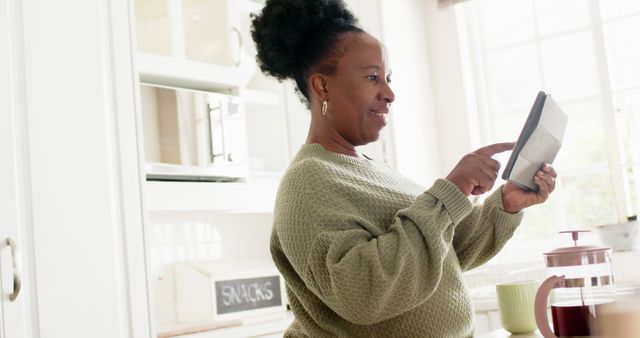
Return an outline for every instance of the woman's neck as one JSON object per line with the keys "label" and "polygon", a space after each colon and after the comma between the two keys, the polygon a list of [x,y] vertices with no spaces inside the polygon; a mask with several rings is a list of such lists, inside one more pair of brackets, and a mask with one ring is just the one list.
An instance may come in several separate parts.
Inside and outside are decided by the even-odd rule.
{"label": "woman's neck", "polygon": [[[329,151],[338,153],[358,158],[364,158],[356,151],[354,146],[345,139],[336,131],[331,128],[314,128],[313,122],[312,123],[305,143],[310,144],[316,143],[319,144]],[[327,133],[327,129],[332,130]]]}

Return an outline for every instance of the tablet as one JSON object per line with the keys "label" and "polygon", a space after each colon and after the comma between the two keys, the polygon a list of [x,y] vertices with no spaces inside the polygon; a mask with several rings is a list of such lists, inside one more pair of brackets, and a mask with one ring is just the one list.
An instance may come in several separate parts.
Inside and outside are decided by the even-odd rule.
{"label": "tablet", "polygon": [[550,95],[541,90],[537,95],[532,107],[505,168],[502,175],[503,179],[510,181],[524,189],[537,191],[538,187],[533,180],[536,173],[544,163],[552,163],[561,147],[568,120],[567,116]]}

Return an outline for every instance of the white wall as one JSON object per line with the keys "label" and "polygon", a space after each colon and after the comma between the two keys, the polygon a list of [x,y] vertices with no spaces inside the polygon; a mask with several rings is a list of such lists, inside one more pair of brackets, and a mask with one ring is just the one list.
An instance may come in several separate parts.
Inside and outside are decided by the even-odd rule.
{"label": "white wall", "polygon": [[480,146],[480,128],[470,115],[470,100],[473,100],[473,93],[464,84],[464,73],[458,34],[458,26],[454,6],[440,8],[435,1],[426,1],[425,19],[427,27],[426,41],[428,41],[429,57],[429,67],[431,71],[431,80],[433,84],[433,101],[436,118],[436,126],[440,149],[441,174],[445,175],[452,169],[462,156]]}
{"label": "white wall", "polygon": [[427,44],[425,37],[427,27],[424,23],[425,1],[419,0],[406,0],[402,1],[380,0],[383,39],[388,50],[392,69],[392,87],[396,95],[395,101],[392,105],[391,117],[395,147],[397,169],[412,180],[429,187],[435,179],[442,176],[437,128],[432,89],[432,83]]}

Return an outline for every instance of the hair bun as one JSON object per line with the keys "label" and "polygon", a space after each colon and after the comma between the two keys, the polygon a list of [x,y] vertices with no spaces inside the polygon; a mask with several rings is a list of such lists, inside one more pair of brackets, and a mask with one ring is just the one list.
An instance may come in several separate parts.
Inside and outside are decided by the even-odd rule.
{"label": "hair bun", "polygon": [[314,58],[322,55],[311,55],[303,50],[308,46],[310,41],[315,41],[318,34],[323,34],[323,28],[332,26],[355,25],[358,21],[346,7],[342,0],[267,0],[265,5],[260,14],[252,16],[252,22],[251,35],[256,45],[258,65],[263,72],[280,80],[292,78],[311,63],[315,62]]}

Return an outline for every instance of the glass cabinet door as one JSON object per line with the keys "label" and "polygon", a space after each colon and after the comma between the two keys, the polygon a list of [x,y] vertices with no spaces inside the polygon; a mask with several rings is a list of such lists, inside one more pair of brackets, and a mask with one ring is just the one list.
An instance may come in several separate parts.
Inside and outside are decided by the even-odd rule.
{"label": "glass cabinet door", "polygon": [[235,2],[227,0],[182,0],[183,9],[184,43],[186,58],[192,60],[228,66],[239,66],[241,62],[241,56],[242,40],[238,26],[239,13],[234,7]]}
{"label": "glass cabinet door", "polygon": [[240,66],[243,58],[242,48],[244,43],[250,37],[241,37],[242,32],[248,32],[248,29],[240,29],[240,21],[248,25],[248,14],[246,20],[241,20],[242,12],[238,7],[238,1],[226,0],[135,0],[138,51],[153,54],[163,55],[195,61],[233,67]]}
{"label": "glass cabinet door", "polygon": [[137,40],[138,51],[143,52],[170,56],[172,52],[171,29],[169,17],[168,0],[136,0],[135,4]]}

